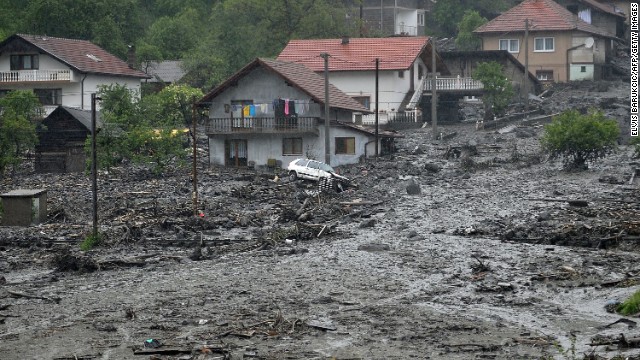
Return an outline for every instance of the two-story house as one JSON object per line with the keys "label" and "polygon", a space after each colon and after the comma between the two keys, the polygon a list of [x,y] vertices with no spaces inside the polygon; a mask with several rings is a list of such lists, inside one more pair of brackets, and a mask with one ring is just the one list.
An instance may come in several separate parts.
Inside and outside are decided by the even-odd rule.
{"label": "two-story house", "polygon": [[51,113],[58,105],[88,110],[91,106],[91,94],[97,92],[98,86],[115,84],[124,85],[131,89],[139,91],[141,80],[149,77],[147,74],[132,68],[122,60],[89,41],[34,35],[15,34],[0,42],[0,96],[14,90],[31,90],[36,94],[45,108],[46,114]]}
{"label": "two-story house", "polygon": [[[202,98],[198,104],[209,107],[209,116],[204,127],[209,139],[209,156],[211,165],[238,166],[273,166],[278,163],[285,164],[297,158],[306,157],[324,161],[328,153],[330,155],[329,164],[335,166],[358,162],[363,157],[375,156],[376,137],[374,132],[353,122],[357,115],[370,112],[364,106],[332,85],[328,87],[329,100],[325,96],[325,79],[299,63],[258,58],[245,66]],[[392,147],[394,133],[382,131],[378,134],[379,151]],[[325,114],[325,104],[328,100],[329,106],[329,120]]]}
{"label": "two-story house", "polygon": [[[355,38],[308,40],[291,40],[278,56],[278,60],[300,63],[318,74],[322,74],[324,70],[324,59],[319,56],[322,52],[329,54],[328,68],[330,83],[356,100],[369,110],[375,110],[376,99],[378,103],[378,108],[383,122],[399,114],[404,115],[410,104],[415,104],[418,100],[424,89],[423,81],[432,70],[432,47],[429,37],[418,36],[416,37]],[[449,71],[440,58],[436,55],[436,71],[442,75],[448,75]],[[379,88],[376,93],[376,80]],[[376,65],[378,70],[376,76]]]}
{"label": "two-story house", "polygon": [[581,19],[579,15],[572,12],[552,0],[524,0],[523,2],[474,30],[474,33],[481,37],[483,50],[507,50],[523,64],[528,64],[528,70],[541,81],[563,82],[577,80],[590,80],[601,79],[607,68],[612,49],[612,40],[618,40],[614,35]]}

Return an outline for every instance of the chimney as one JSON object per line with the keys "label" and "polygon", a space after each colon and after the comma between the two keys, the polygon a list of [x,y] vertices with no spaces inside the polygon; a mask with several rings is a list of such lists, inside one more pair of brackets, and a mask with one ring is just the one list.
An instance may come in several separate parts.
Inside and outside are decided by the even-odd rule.
{"label": "chimney", "polygon": [[348,45],[349,43],[349,36],[346,36],[346,35],[342,37],[342,39],[341,44],[344,45]]}
{"label": "chimney", "polygon": [[132,69],[136,69],[136,61],[137,63],[135,47],[134,45],[128,45],[127,62],[128,66]]}

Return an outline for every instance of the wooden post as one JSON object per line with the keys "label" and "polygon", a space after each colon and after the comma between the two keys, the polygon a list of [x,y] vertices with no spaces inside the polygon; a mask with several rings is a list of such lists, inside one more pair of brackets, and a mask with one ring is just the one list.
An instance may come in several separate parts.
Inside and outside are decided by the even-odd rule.
{"label": "wooden post", "polygon": [[525,117],[528,117],[529,107],[529,100],[528,85],[529,81],[528,60],[528,39],[529,35],[528,32],[529,28],[528,17],[525,21],[525,35],[524,39],[525,51],[525,75],[524,79],[525,107]]}
{"label": "wooden post", "polygon": [[377,160],[379,153],[379,58],[376,58],[375,65],[375,91],[376,95],[375,116],[375,156]]}
{"label": "wooden post", "polygon": [[329,73],[328,69],[329,63],[329,53],[323,53],[319,55],[324,59],[324,66],[325,88],[325,128],[324,126],[325,134],[325,163],[330,165],[330,157],[331,159],[330,150],[330,116],[329,93]]}
{"label": "wooden post", "polygon": [[434,140],[438,140],[437,127],[437,104],[436,81],[436,50],[435,37],[432,36],[431,39],[432,63],[432,71],[431,86],[432,98],[431,107],[432,129],[432,135]]}
{"label": "wooden post", "polygon": [[195,98],[192,104],[192,123],[193,131],[193,159],[192,170],[193,192],[193,210],[194,216],[198,216],[198,201],[197,178],[197,132],[196,109]]}
{"label": "wooden post", "polygon": [[100,100],[95,93],[91,93],[91,131],[92,141],[91,145],[92,151],[91,167],[92,177],[92,205],[93,215],[92,232],[93,240],[97,242],[98,230],[98,215],[97,192],[97,148],[96,141],[97,137],[96,114],[96,101]]}

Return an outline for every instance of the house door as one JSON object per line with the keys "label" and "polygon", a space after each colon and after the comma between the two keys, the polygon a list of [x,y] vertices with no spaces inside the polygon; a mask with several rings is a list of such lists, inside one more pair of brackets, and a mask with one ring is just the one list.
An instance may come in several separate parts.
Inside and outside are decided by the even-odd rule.
{"label": "house door", "polygon": [[247,140],[231,139],[233,140],[225,140],[225,166],[238,167],[243,166],[247,166],[248,160],[247,144]]}

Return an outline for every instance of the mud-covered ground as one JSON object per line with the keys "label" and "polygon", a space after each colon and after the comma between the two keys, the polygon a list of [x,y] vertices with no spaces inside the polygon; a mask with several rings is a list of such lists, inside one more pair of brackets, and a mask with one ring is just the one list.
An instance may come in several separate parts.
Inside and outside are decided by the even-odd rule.
{"label": "mud-covered ground", "polygon": [[[39,175],[26,170],[0,183],[0,192],[21,188],[48,189],[48,223],[26,228],[0,227],[0,359],[585,359],[639,358],[637,319],[609,312],[615,303],[637,291],[640,276],[638,180],[631,179],[638,165],[628,145],[583,172],[560,172],[561,164],[539,152],[540,123],[516,121],[510,129],[477,131],[472,123],[441,126],[448,140],[432,141],[430,128],[403,131],[396,155],[339,169],[358,186],[338,194],[317,193],[315,184],[289,181],[279,170],[207,168],[203,158],[198,175],[201,216],[193,217],[190,173],[177,171],[159,178],[128,165],[99,175],[99,196],[102,245],[83,253],[78,246],[91,230],[91,183],[87,175]],[[566,101],[565,95],[589,103],[604,96],[586,86],[562,91],[544,100],[548,109]],[[628,87],[612,84],[605,97],[628,95]],[[606,102],[624,121],[623,99]]]}

